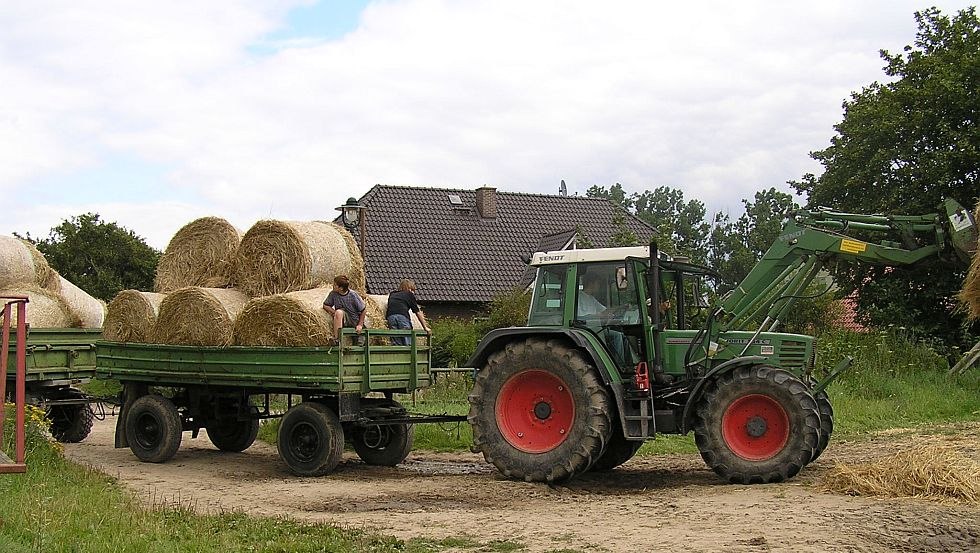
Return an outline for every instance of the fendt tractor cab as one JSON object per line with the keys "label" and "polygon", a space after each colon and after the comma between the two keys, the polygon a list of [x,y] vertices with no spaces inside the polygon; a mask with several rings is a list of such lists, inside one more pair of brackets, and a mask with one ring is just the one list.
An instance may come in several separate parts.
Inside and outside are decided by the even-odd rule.
{"label": "fendt tractor cab", "polygon": [[[659,433],[684,434],[692,430],[704,461],[729,482],[777,482],[793,476],[825,450],[833,428],[833,410],[824,388],[852,362],[849,356],[817,378],[813,336],[777,332],[780,322],[826,262],[843,257],[871,263],[894,265],[912,264],[951,249],[966,257],[976,245],[976,224],[966,209],[949,199],[942,215],[905,216],[857,215],[824,210],[799,212],[790,218],[767,253],[737,287],[710,306],[701,290],[705,277],[716,276],[711,269],[666,256],[656,246],[540,252],[530,260],[536,270],[527,327],[497,329],[484,337],[469,365],[479,369],[469,401],[475,449],[507,476],[530,481],[560,481],[588,470],[609,470],[630,459],[644,442]],[[867,233],[888,235],[877,243],[864,240]],[[859,239],[843,232],[861,232]]]}

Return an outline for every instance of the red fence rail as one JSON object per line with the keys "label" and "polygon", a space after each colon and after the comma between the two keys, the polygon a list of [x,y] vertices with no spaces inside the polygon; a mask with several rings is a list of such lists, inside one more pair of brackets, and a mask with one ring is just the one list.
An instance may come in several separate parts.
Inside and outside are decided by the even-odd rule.
{"label": "red fence rail", "polygon": [[[0,296],[0,302],[3,302],[2,317],[2,347],[0,347],[0,456],[0,473],[22,473],[27,471],[25,459],[25,391],[26,369],[26,305],[29,300],[26,296]],[[17,315],[15,352],[16,360],[14,385],[15,409],[15,418],[14,431],[15,437],[14,458],[12,459],[5,454],[2,449],[5,444],[5,426],[8,368],[10,344],[11,318],[14,308]]]}

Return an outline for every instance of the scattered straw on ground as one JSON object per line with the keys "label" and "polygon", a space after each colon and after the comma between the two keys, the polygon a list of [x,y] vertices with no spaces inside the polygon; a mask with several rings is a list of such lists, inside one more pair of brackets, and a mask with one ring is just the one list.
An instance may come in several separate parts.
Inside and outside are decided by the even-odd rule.
{"label": "scattered straw on ground", "polygon": [[135,342],[140,343],[147,342],[158,315],[161,302],[166,297],[164,294],[134,290],[123,290],[109,303],[103,327],[103,336],[105,340],[120,342]]}
{"label": "scattered straw on ground", "polygon": [[204,217],[193,221],[184,226],[173,236],[159,262],[154,283],[154,291],[164,293],[188,286],[223,288],[230,287],[235,256],[241,240],[240,232],[225,219],[217,217]]}
{"label": "scattered straw on ground", "polygon": [[296,347],[330,346],[336,344],[332,317],[322,309],[322,302],[330,292],[329,288],[314,289],[254,298],[247,302],[234,324],[234,337],[236,345],[261,346]]}
{"label": "scattered straw on ground", "polygon": [[820,486],[821,490],[852,495],[890,497],[907,497],[980,504],[980,464],[965,456],[949,445],[922,444],[873,462],[857,464],[837,464],[823,479]]}
{"label": "scattered straw on ground", "polygon": [[150,336],[151,343],[178,345],[215,346],[227,346],[233,344],[233,326],[247,299],[240,291],[232,289],[188,287],[177,290],[170,294],[161,302],[157,319]]}
{"label": "scattered straw on ground", "polygon": [[[72,314],[67,305],[60,295],[34,285],[12,287],[0,290],[0,296],[26,296],[30,299],[26,307],[27,323],[35,328],[72,327],[80,327],[80,321]],[[16,308],[12,308],[12,324],[17,321]]]}
{"label": "scattered straw on ground", "polygon": [[314,288],[331,283],[336,275],[352,273],[352,258],[344,238],[335,225],[327,223],[264,220],[257,223],[243,236],[236,260],[234,283],[250,297],[256,297]]}

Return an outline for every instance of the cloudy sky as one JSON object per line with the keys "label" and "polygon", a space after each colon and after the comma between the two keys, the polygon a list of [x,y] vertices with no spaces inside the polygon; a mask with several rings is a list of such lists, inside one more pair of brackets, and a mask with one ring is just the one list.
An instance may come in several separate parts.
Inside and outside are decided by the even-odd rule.
{"label": "cloudy sky", "polygon": [[[716,209],[738,212],[741,198],[819,169],[807,153],[826,146],[841,115],[841,103],[851,92],[884,77],[878,49],[898,51],[915,38],[914,12],[933,4],[904,1],[726,2],[443,0],[385,0],[73,1],[13,0],[0,3],[0,204],[5,208],[0,234],[19,232],[43,237],[64,218],[91,211],[127,227],[161,250],[178,227],[201,215],[221,215],[244,230],[260,218],[319,219],[331,217],[348,196],[360,197],[375,183],[471,189],[488,184],[504,191],[556,194],[562,178],[572,193],[620,182],[629,193],[668,184]],[[969,2],[939,2],[949,16]]]}

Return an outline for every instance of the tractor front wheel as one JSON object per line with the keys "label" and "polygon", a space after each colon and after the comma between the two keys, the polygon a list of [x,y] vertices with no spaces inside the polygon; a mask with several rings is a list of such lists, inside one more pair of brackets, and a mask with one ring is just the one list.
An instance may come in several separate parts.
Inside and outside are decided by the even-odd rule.
{"label": "tractor front wheel", "polygon": [[470,406],[468,420],[473,430],[473,449],[480,452],[506,476],[527,481],[550,482],[565,480],[589,469],[602,453],[611,436],[613,407],[609,393],[602,383],[596,371],[579,352],[562,341],[531,338],[512,343],[490,355],[486,364],[478,374],[469,398]]}
{"label": "tractor front wheel", "polygon": [[697,411],[698,419],[695,429],[695,439],[703,459],[718,474],[733,483],[760,483],[779,482],[794,476],[812,459],[820,438],[820,417],[816,401],[802,382],[789,372],[766,366],[740,367],[721,376],[706,393]]}

